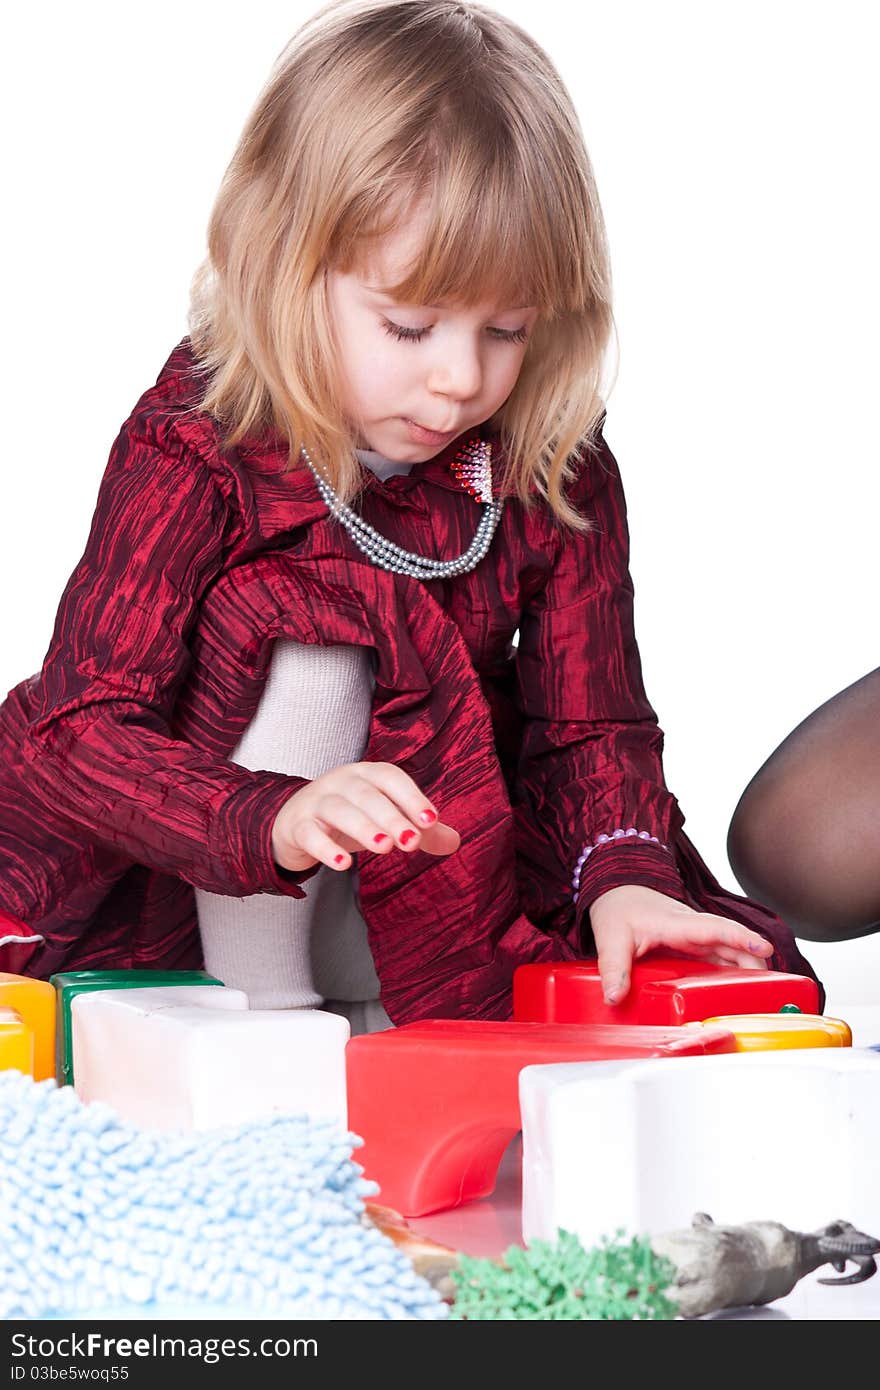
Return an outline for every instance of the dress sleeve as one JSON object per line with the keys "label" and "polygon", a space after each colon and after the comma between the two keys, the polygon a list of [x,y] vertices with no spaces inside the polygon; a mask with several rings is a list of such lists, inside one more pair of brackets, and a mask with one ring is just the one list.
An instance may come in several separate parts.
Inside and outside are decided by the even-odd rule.
{"label": "dress sleeve", "polygon": [[89,842],[116,849],[132,860],[174,875],[210,892],[236,896],[265,892],[305,896],[299,884],[320,866],[296,873],[280,869],[272,858],[271,831],[278,809],[308,779],[269,772],[252,772],[171,737],[172,708],[190,659],[187,640],[203,594],[241,528],[233,490],[222,487],[210,465],[165,416],[142,411],[131,416],[114,443],[101,485],[85,551],[64,590],[41,675],[34,680],[35,709],[22,745],[30,787],[47,814]]}
{"label": "dress sleeve", "polygon": [[635,636],[625,499],[616,461],[600,431],[594,452],[581,461],[569,496],[594,527],[588,534],[561,531],[546,583],[532,595],[522,615],[516,661],[516,698],[524,722],[513,797],[519,885],[525,913],[545,928],[568,935],[582,951],[596,949],[589,930],[589,906],[602,892],[631,883],[652,888],[699,911],[730,918],[763,935],[774,947],[770,968],[811,976],[819,986],[820,1009],[824,1007],[824,988],[799,950],[791,929],[766,906],[726,890],[714,877],[683,830],[684,817],[666,785],[662,767],[663,735],[645,693]]}
{"label": "dress sleeve", "polygon": [[567,496],[594,528],[584,535],[560,528],[546,584],[532,595],[521,616],[516,661],[516,702],[524,718],[514,797],[524,909],[534,920],[560,921],[575,903],[579,926],[593,900],[609,888],[638,883],[683,901],[685,893],[670,845],[684,822],[677,803],[665,784],[662,766],[663,735],[645,692],[635,635],[625,500],[617,463],[600,432],[593,452],[586,454]]}

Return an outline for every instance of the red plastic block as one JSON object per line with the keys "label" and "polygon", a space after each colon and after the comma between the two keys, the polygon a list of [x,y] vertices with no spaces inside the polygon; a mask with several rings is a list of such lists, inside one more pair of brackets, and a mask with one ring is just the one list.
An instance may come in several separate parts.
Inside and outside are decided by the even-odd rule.
{"label": "red plastic block", "polygon": [[735,1052],[736,1039],[725,1027],[707,1026],[703,1029],[596,1026],[453,1020],[421,1021],[385,1031],[352,1037],[346,1048],[349,1128],[365,1141],[355,1155],[366,1176],[380,1184],[382,1202],[409,1218],[449,1208],[492,1193],[503,1152],[520,1129],[518,1081],[521,1068],[532,1064]]}
{"label": "red plastic block", "polygon": [[605,1004],[596,960],[519,966],[513,975],[514,1019],[525,1022],[678,1026],[720,1015],[778,1012],[786,1004],[794,1004],[804,1013],[815,1014],[818,1009],[818,988],[811,978],[794,974],[711,965],[699,960],[657,955],[633,962],[631,990],[619,1005]]}

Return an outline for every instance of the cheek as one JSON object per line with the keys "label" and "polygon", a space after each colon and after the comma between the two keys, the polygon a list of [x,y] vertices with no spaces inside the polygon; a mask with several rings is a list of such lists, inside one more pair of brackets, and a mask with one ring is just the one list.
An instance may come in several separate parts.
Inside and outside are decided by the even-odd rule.
{"label": "cheek", "polygon": [[502,399],[506,399],[515,386],[521,371],[525,354],[521,352],[512,353],[507,360],[498,361],[492,374],[493,390],[492,394]]}
{"label": "cheek", "polygon": [[374,403],[379,397],[386,398],[394,394],[395,388],[406,380],[406,360],[402,353],[393,351],[393,345],[382,342],[383,335],[373,335],[359,345],[355,361],[352,365],[355,388],[361,397]]}

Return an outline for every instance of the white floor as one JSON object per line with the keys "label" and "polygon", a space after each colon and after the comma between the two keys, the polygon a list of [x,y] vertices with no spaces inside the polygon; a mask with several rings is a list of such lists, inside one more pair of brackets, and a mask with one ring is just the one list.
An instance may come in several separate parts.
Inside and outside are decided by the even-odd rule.
{"label": "white floor", "polygon": [[[497,1257],[513,1244],[522,1245],[520,1215],[521,1193],[521,1140],[518,1136],[510,1145],[500,1168],[495,1193],[489,1198],[408,1222],[414,1230],[473,1256]],[[880,1042],[880,933],[869,937],[832,946],[806,942],[800,945],[827,990],[826,1015],[844,1018],[852,1027],[854,1045],[865,1046]],[[880,1320],[880,1272],[860,1285],[836,1287],[819,1284],[820,1277],[837,1277],[829,1265],[801,1281],[789,1295],[763,1308],[738,1309],[714,1315],[709,1319]],[[847,1219],[847,1212],[829,1213],[829,1219]],[[724,1213],[712,1213],[716,1220],[724,1221]],[[845,1271],[850,1274],[855,1267],[850,1263]],[[880,1232],[869,1232],[880,1239]]]}
{"label": "white floor", "polygon": [[870,936],[833,945],[820,943],[798,942],[802,953],[809,961],[826,987],[827,995],[826,1013],[833,1016],[839,1004],[872,1004],[880,1007],[880,932]]}

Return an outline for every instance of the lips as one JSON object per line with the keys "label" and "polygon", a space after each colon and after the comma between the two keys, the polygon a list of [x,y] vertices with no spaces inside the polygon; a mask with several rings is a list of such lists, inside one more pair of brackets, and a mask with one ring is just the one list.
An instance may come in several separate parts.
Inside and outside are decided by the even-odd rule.
{"label": "lips", "polygon": [[451,434],[456,432],[452,429],[445,430],[426,425],[421,422],[413,421],[409,422],[416,424],[418,428],[424,429],[426,432],[444,435]]}
{"label": "lips", "polygon": [[416,442],[441,447],[453,439],[458,431],[435,431],[407,417],[402,417],[412,437]]}

